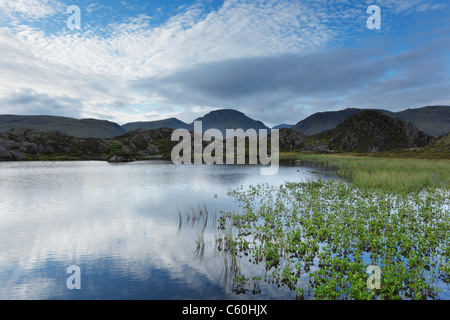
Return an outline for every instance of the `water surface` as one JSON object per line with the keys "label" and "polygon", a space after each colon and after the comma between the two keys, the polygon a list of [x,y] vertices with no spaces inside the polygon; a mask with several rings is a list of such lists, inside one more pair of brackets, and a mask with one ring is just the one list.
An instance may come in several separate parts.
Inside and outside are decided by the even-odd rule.
{"label": "water surface", "polygon": [[[278,186],[287,181],[314,180],[322,175],[309,172],[312,168],[295,166],[295,162],[288,161],[275,176],[260,176],[259,166],[201,165],[188,165],[176,166],[170,162],[157,160],[122,164],[91,161],[85,162],[1,162],[0,168],[0,299],[288,299],[296,297],[291,292],[261,283],[262,294],[237,295],[231,290],[230,277],[225,270],[224,261],[217,253],[214,240],[217,230],[214,217],[222,210],[239,210],[239,206],[227,195],[228,189],[266,182]],[[186,213],[200,205],[208,207],[208,226],[204,233],[205,250],[202,256],[195,251],[199,233],[198,225],[186,221]],[[81,268],[81,290],[69,290],[65,284],[69,275],[66,271],[72,264]],[[179,212],[184,219],[180,230]]]}

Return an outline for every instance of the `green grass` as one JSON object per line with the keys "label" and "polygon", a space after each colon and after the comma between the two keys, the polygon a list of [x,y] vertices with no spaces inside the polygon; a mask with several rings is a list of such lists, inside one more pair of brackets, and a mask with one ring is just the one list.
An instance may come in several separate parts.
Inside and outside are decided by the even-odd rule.
{"label": "green grass", "polygon": [[338,175],[353,183],[356,187],[365,188],[379,188],[392,191],[407,190],[419,190],[430,187],[437,188],[447,188],[450,184],[450,160],[426,159],[380,158],[376,157],[344,155],[303,154],[296,156],[300,159],[307,162],[315,162],[327,167],[335,170]]}
{"label": "green grass", "polygon": [[99,155],[95,157],[87,155],[87,156],[78,154],[70,155],[50,154],[52,155],[27,155],[25,159],[27,161],[90,161],[92,160],[103,161],[107,160],[107,155],[105,154],[99,154]]}
{"label": "green grass", "polygon": [[117,152],[121,150],[123,143],[120,141],[114,140],[113,142],[112,140],[110,147],[109,146],[110,152]]}
{"label": "green grass", "polygon": [[305,143],[313,144],[318,145],[327,145],[329,142],[329,140],[324,138],[320,139],[314,136],[306,136],[305,139]]}

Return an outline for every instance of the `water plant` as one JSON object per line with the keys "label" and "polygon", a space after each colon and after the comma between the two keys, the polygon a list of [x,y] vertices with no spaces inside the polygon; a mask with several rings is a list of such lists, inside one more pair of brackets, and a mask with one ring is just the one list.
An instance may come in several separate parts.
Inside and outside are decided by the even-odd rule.
{"label": "water plant", "polygon": [[196,247],[194,252],[197,259],[201,262],[203,258],[205,250],[206,242],[205,243],[204,233],[202,232],[197,232],[197,239],[194,240]]}
{"label": "water plant", "polygon": [[[449,282],[450,240],[450,191],[448,186],[412,188],[385,189],[370,185],[357,185],[340,180],[321,180],[308,182],[286,183],[278,187],[267,185],[250,186],[247,190],[240,188],[229,191],[229,195],[235,198],[242,208],[242,213],[222,212],[219,219],[219,228],[232,228],[226,232],[234,234],[233,243],[237,249],[234,253],[239,258],[245,257],[253,263],[264,265],[266,272],[264,279],[267,283],[289,287],[300,298],[331,299],[438,299],[442,288]],[[381,271],[381,288],[371,289],[366,285],[369,275],[365,272],[369,265],[377,265]]]}
{"label": "water plant", "polygon": [[249,279],[246,278],[245,275],[239,275],[233,279],[233,285],[234,283],[232,290],[235,294],[239,295],[240,294],[245,294],[250,290],[245,287],[247,287],[247,283]]}
{"label": "water plant", "polygon": [[[189,221],[191,221],[190,227],[193,228],[195,227],[197,230],[197,237],[193,241],[195,246],[194,253],[195,257],[201,262],[203,258],[205,250],[206,244],[205,236],[204,234],[208,224],[209,212],[205,204],[201,205],[199,204],[197,208],[193,207],[184,211],[184,215],[186,216],[186,221],[184,227],[188,226]],[[180,233],[183,228],[183,211],[179,209],[177,210],[178,218],[178,233]]]}

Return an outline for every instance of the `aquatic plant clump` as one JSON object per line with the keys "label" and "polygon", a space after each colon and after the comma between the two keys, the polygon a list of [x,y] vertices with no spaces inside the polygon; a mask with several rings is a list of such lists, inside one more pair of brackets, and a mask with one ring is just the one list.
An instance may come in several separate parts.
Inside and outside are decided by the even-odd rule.
{"label": "aquatic plant clump", "polygon": [[[247,190],[239,188],[228,193],[239,202],[243,213],[221,213],[219,228],[233,228],[238,257],[248,259],[251,263],[265,265],[264,281],[280,286],[286,286],[297,293],[298,298],[331,299],[439,299],[442,288],[447,287],[450,282],[450,190],[431,188],[416,192],[388,193],[382,190],[359,188],[338,180],[319,181],[313,182],[286,183],[278,188],[267,185],[250,186]],[[378,266],[381,271],[380,288],[368,286],[369,276],[366,269],[371,265]]]}

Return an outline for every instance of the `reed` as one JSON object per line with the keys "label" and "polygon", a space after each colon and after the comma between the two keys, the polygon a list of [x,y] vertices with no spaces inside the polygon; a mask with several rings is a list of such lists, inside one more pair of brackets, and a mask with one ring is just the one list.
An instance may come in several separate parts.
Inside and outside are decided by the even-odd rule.
{"label": "reed", "polygon": [[302,154],[297,157],[306,162],[316,162],[324,167],[335,171],[337,175],[351,182],[357,187],[370,188],[379,188],[391,191],[408,191],[419,190],[427,188],[448,188],[450,184],[450,160],[420,159],[406,159],[384,158],[358,156],[340,155],[326,155],[322,154],[312,155]]}

